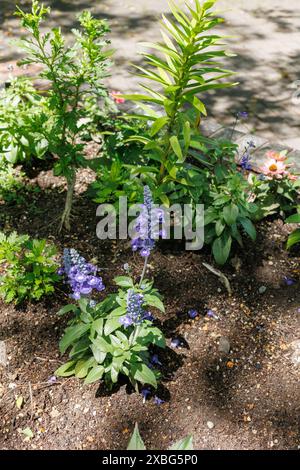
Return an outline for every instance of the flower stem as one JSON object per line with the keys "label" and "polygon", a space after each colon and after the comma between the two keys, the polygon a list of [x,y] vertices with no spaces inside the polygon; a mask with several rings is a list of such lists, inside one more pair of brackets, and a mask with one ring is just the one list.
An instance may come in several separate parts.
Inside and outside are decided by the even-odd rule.
{"label": "flower stem", "polygon": [[146,256],[145,258],[143,270],[141,276],[139,283],[139,287],[141,287],[146,271],[147,267],[148,260],[149,256]]}

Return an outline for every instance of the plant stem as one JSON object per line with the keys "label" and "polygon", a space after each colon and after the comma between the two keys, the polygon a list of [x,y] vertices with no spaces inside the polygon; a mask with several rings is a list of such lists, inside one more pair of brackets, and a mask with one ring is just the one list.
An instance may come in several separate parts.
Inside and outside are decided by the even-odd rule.
{"label": "plant stem", "polygon": [[60,232],[64,226],[67,230],[70,230],[70,218],[72,206],[73,197],[76,180],[76,172],[74,171],[73,170],[72,174],[67,180],[68,185],[67,194],[64,211],[62,215],[60,227],[59,231],[60,229]]}
{"label": "plant stem", "polygon": [[148,260],[149,256],[146,256],[145,259],[143,269],[139,283],[139,287],[141,287],[146,271],[147,267]]}

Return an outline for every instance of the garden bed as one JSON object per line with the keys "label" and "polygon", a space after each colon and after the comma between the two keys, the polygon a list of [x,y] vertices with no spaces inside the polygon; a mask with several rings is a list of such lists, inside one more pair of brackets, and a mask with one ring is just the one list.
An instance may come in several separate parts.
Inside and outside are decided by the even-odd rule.
{"label": "garden bed", "polygon": [[[233,293],[230,297],[214,275],[206,270],[202,263],[213,261],[207,251],[190,252],[171,242],[161,242],[151,256],[149,273],[165,300],[166,314],[158,313],[156,317],[167,339],[167,349],[158,353],[163,377],[156,394],[165,402],[157,406],[151,397],[145,401],[125,383],[110,392],[98,383],[85,386],[78,378],[50,379],[57,367],[65,361],[58,352],[58,342],[66,325],[66,319],[57,316],[57,311],[66,303],[67,295],[63,287],[57,289],[55,297],[20,307],[0,303],[0,339],[5,341],[9,361],[7,367],[0,367],[0,408],[1,420],[0,449],[125,449],[136,421],[148,448],[166,448],[177,439],[192,433],[195,449],[298,449],[300,444],[299,421],[300,398],[298,392],[299,354],[299,252],[287,253],[285,247],[288,229],[281,221],[268,219],[258,226],[258,242],[247,242],[244,250],[236,251],[233,263],[222,269],[230,280]],[[121,272],[123,264],[128,262],[137,278],[141,270],[143,260],[137,255],[133,257],[129,242],[100,241],[96,237],[96,205],[83,194],[87,183],[93,176],[82,169],[78,182],[71,233],[57,236],[57,226],[51,222],[60,214],[64,199],[60,179],[43,172],[33,183],[40,182],[41,190],[17,206],[1,205],[1,224],[6,232],[13,230],[53,241],[60,248],[73,247],[102,268],[101,274],[106,285],[111,286],[113,277]],[[200,314],[192,321],[187,313],[193,307]],[[181,346],[173,349],[170,344],[173,338],[180,338]],[[30,427],[33,437],[28,437],[20,431]],[[297,282],[286,286],[285,276]],[[215,313],[214,317],[206,315],[209,309]]]}

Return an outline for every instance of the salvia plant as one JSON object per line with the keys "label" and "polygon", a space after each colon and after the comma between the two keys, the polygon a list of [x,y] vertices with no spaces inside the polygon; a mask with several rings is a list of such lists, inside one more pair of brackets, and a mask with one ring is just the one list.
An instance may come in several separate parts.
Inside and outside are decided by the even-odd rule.
{"label": "salvia plant", "polygon": [[40,118],[40,126],[49,145],[49,151],[58,158],[54,168],[55,174],[65,176],[68,187],[65,207],[61,221],[61,227],[70,228],[70,217],[77,169],[91,164],[85,157],[83,152],[84,146],[80,139],[89,123],[90,114],[83,104],[86,99],[91,97],[102,101],[104,107],[109,101],[109,97],[103,81],[108,72],[109,61],[112,51],[107,49],[108,41],[105,37],[110,30],[106,21],[94,19],[89,12],[85,11],[78,17],[80,29],[72,29],[74,40],[73,45],[67,46],[60,28],[54,28],[45,33],[41,33],[41,25],[48,17],[51,9],[45,7],[36,0],[33,0],[31,12],[27,13],[18,8],[16,13],[21,19],[21,25],[27,30],[27,36],[18,42],[19,46],[25,51],[26,55],[20,64],[38,64],[42,66],[40,77],[49,83],[49,89],[47,93],[47,111]]}
{"label": "salvia plant", "polygon": [[57,274],[58,264],[56,260],[56,247],[46,244],[46,240],[32,240],[26,235],[19,235],[14,231],[8,236],[0,232],[0,256],[1,270],[3,273],[0,277],[0,296],[8,303],[13,301],[18,303],[24,300],[39,300],[42,296],[54,293],[55,284],[60,280]]}
{"label": "salvia plant", "polygon": [[[88,263],[73,250],[66,252],[64,258],[64,271],[68,276],[74,299],[80,298],[77,305],[71,304],[62,308],[59,313],[64,314],[72,311],[74,315],[60,342],[60,352],[64,353],[69,350],[69,361],[57,370],[56,374],[60,376],[69,376],[74,375],[80,378],[84,378],[87,384],[103,379],[109,387],[117,382],[120,374],[126,376],[138,391],[138,384],[147,384],[156,388],[159,371],[154,370],[149,347],[155,347],[165,348],[165,340],[161,330],[153,324],[154,318],[150,310],[151,306],[164,312],[164,306],[157,290],[153,287],[153,283],[145,278],[149,256],[155,242],[152,238],[151,225],[149,217],[149,212],[154,210],[151,194],[147,186],[144,191],[144,202],[141,208],[143,219],[139,219],[136,230],[139,235],[138,249],[144,260],[144,266],[139,281],[135,282],[130,276],[119,276],[115,278],[115,282],[118,287],[118,292],[107,295],[101,302],[96,302],[91,296],[93,288],[101,291],[103,287],[102,279],[95,276],[96,272],[95,267]],[[137,238],[133,242],[133,250],[136,251]],[[145,214],[142,209],[147,209]]]}
{"label": "salvia plant", "polygon": [[[184,191],[189,185],[193,188],[201,187],[203,179],[196,166],[191,164],[190,159],[202,164],[211,164],[198,151],[201,140],[199,125],[201,117],[207,114],[205,105],[200,98],[203,93],[209,90],[233,86],[235,83],[220,81],[233,73],[221,67],[220,60],[230,54],[222,48],[222,37],[209,31],[224,20],[216,17],[212,11],[215,1],[207,1],[201,4],[199,0],[192,2],[186,2],[186,11],[169,1],[173,19],[162,16],[162,42],[155,44],[144,44],[147,48],[156,51],[143,53],[147,67],[136,66],[140,76],[151,82],[140,84],[145,93],[133,95],[125,95],[127,99],[137,102],[144,113],[142,117],[151,123],[149,136],[139,135],[131,137],[144,143],[144,152],[150,159],[158,164],[154,180],[155,196],[159,197],[163,203],[169,204],[167,194],[174,191],[174,182],[177,192]],[[131,117],[141,119],[140,114]]]}
{"label": "salvia plant", "polygon": [[[135,425],[134,431],[132,435],[128,444],[127,450],[146,450],[146,447],[141,436],[139,430],[137,422]],[[193,450],[193,440],[192,436],[187,436],[174,444],[168,449],[170,450]]]}

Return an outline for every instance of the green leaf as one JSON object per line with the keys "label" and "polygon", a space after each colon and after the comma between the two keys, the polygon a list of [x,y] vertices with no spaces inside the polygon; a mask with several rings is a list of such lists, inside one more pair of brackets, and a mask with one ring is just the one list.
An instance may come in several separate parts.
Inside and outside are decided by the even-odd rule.
{"label": "green leaf", "polygon": [[300,223],[300,213],[296,213],[298,214],[294,214],[287,218],[285,222],[288,223]]}
{"label": "green leaf", "polygon": [[256,239],[256,230],[253,224],[250,219],[242,217],[241,216],[238,220],[242,226],[245,231],[254,242]]}
{"label": "green leaf", "polygon": [[58,311],[57,315],[61,316],[71,311],[73,312],[77,312],[75,311],[79,309],[78,308],[77,306],[73,304],[68,304],[70,305],[67,305],[62,308]]}
{"label": "green leaf", "polygon": [[110,318],[105,322],[104,331],[104,335],[107,336],[108,336],[113,332],[118,329],[122,326],[119,320],[120,317],[116,317],[118,318]]}
{"label": "green leaf", "polygon": [[54,373],[56,376],[67,377],[74,375],[75,371],[75,366],[77,362],[76,360],[72,360],[74,361],[69,361],[58,368]]}
{"label": "green leaf", "polygon": [[81,323],[80,324],[66,328],[65,333],[61,340],[60,339],[59,348],[61,353],[63,354],[72,343],[76,340],[77,340],[85,333],[90,329],[90,325]]}
{"label": "green leaf", "polygon": [[144,303],[148,305],[152,306],[156,308],[162,312],[165,313],[165,308],[162,302],[157,296],[149,294],[145,294],[144,297]]}
{"label": "green leaf", "polygon": [[134,431],[130,439],[129,443],[127,447],[127,450],[146,450],[145,444],[144,443],[140,435],[138,427],[138,425],[136,422],[135,426]]}
{"label": "green leaf", "polygon": [[214,240],[212,248],[213,254],[215,259],[217,263],[221,265],[225,264],[230,254],[232,239],[230,235],[226,232],[222,232],[224,233],[219,237]]}
{"label": "green leaf", "polygon": [[158,118],[153,124],[150,131],[151,136],[154,136],[168,123],[169,119],[167,116],[163,116],[163,117]]}
{"label": "green leaf", "polygon": [[225,225],[221,219],[218,219],[216,222],[215,227],[216,235],[219,237],[221,235],[225,228]]}
{"label": "green leaf", "polygon": [[226,223],[229,226],[235,223],[237,218],[239,214],[239,210],[238,206],[232,203],[231,204],[224,207],[223,210],[223,216]]}
{"label": "green leaf", "polygon": [[170,143],[172,148],[174,152],[178,158],[180,162],[184,161],[184,160],[181,147],[177,137],[176,136],[172,136],[170,139]]}
{"label": "green leaf", "polygon": [[145,364],[141,362],[140,363],[136,363],[131,365],[131,373],[134,379],[135,380],[142,383],[143,384],[147,384],[151,385],[155,388],[157,387],[157,383],[155,375],[151,369]]}
{"label": "green leaf", "polygon": [[292,234],[291,233],[288,239],[287,246],[288,249],[295,245],[296,244],[300,242],[300,229],[296,229]]}
{"label": "green leaf", "polygon": [[187,95],[186,98],[194,107],[194,108],[205,116],[207,116],[207,113],[206,108],[203,102],[199,100],[196,96],[191,96]]}
{"label": "green leaf", "polygon": [[93,344],[101,351],[105,352],[106,353],[111,353],[111,355],[114,351],[114,347],[109,343],[102,337],[98,336],[97,338],[93,340]]}
{"label": "green leaf", "polygon": [[191,122],[187,121],[184,124],[183,131],[185,146],[186,151],[189,148],[191,139],[191,130],[190,123]]}
{"label": "green leaf", "polygon": [[103,330],[103,326],[104,320],[103,318],[99,318],[94,321],[93,322],[91,326],[91,335],[93,338],[96,332],[99,336],[102,336]]}
{"label": "green leaf", "polygon": [[86,359],[82,359],[78,361],[75,367],[75,374],[77,378],[82,378],[86,377],[87,374],[89,369],[92,367],[95,362],[95,360],[93,356]]}
{"label": "green leaf", "polygon": [[107,353],[101,350],[94,344],[90,346],[93,353],[93,355],[98,364],[102,364],[106,357]]}
{"label": "green leaf", "polygon": [[117,285],[122,287],[126,287],[130,288],[134,286],[133,281],[130,277],[126,276],[117,276],[114,280]]}
{"label": "green leaf", "polygon": [[97,381],[101,379],[104,373],[105,369],[103,366],[99,365],[93,367],[88,374],[84,382],[84,384],[90,384]]}
{"label": "green leaf", "polygon": [[193,450],[193,437],[190,435],[180,440],[174,444],[168,449],[170,450]]}

